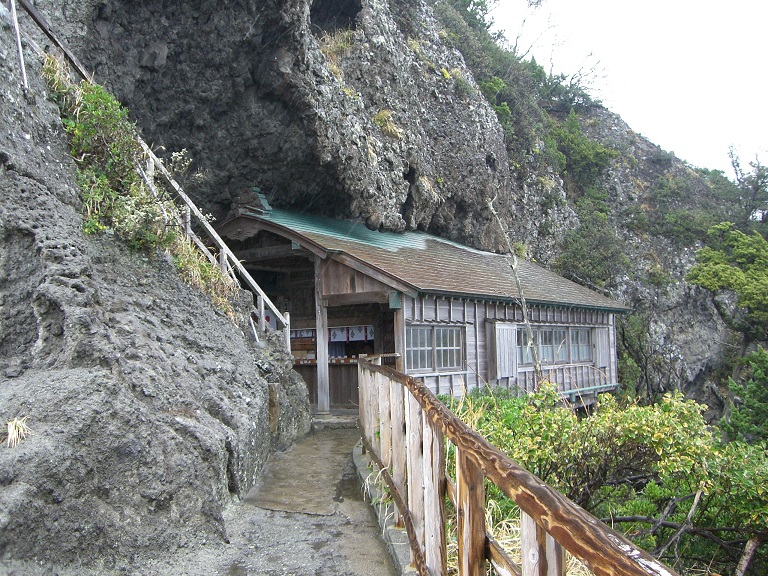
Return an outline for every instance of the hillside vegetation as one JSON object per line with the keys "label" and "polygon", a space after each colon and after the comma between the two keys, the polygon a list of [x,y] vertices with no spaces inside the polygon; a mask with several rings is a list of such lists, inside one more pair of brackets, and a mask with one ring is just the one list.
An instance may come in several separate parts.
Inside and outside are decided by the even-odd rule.
{"label": "hillside vegetation", "polygon": [[[723,411],[729,376],[738,375],[738,361],[757,343],[768,340],[763,310],[768,302],[763,243],[768,230],[764,217],[768,195],[768,174],[758,160],[745,167],[733,153],[734,181],[721,172],[688,166],[660,148],[645,145],[630,131],[624,130],[586,90],[584,77],[550,76],[534,60],[523,60],[489,32],[488,2],[444,1],[436,5],[449,41],[461,52],[504,129],[510,164],[521,186],[534,173],[552,168],[563,182],[565,197],[541,194],[538,201],[545,207],[563,204],[575,215],[574,224],[557,239],[553,258],[530,245],[531,256],[545,259],[562,274],[582,284],[629,299],[636,313],[620,319],[622,375],[625,392],[652,403],[667,391],[683,389],[703,401],[715,401]],[[680,298],[709,298],[728,345],[711,351],[709,364],[695,385],[679,362],[680,347],[672,351],[669,321],[659,317],[663,310]],[[720,390],[719,399],[699,393],[708,380],[710,389]],[[539,223],[539,236],[556,229],[545,219]],[[690,283],[706,289],[710,293],[691,293]],[[700,338],[711,338],[710,329],[701,324]],[[674,296],[682,289],[687,295]]]}

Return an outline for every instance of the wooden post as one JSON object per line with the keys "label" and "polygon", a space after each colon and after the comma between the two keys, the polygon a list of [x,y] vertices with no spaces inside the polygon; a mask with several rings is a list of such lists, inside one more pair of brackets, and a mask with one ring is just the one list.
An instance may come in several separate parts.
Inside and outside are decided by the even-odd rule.
{"label": "wooden post", "polygon": [[380,421],[379,402],[380,384],[382,376],[379,372],[372,373],[372,380],[369,392],[368,405],[369,403],[369,422],[370,432],[369,443],[381,461],[381,436]]}
{"label": "wooden post", "polygon": [[406,394],[405,406],[406,410],[407,464],[407,484],[408,506],[411,514],[416,539],[420,548],[424,550],[424,492],[423,471],[422,410],[417,400],[410,394]]}
{"label": "wooden post", "polygon": [[282,314],[285,320],[285,324],[283,328],[283,331],[286,349],[289,354],[291,354],[291,336],[290,319],[290,315],[288,311],[286,311]]}
{"label": "wooden post", "polygon": [[425,558],[428,570],[432,574],[441,575],[447,573],[447,554],[445,528],[445,494],[444,490],[445,458],[443,435],[441,431],[433,427],[433,423],[425,415],[423,419],[424,454],[423,465],[424,489]]}
{"label": "wooden post", "polygon": [[[391,440],[392,456],[392,474],[393,480],[400,494],[406,495],[405,487],[406,485],[406,454],[405,447],[406,443],[405,430],[405,414],[403,390],[402,384],[393,380],[389,380],[390,392],[390,403],[392,438]],[[402,516],[398,509],[395,514],[395,522],[397,526],[402,526]]]}
{"label": "wooden post", "polygon": [[461,451],[456,447],[456,479],[458,495],[457,499],[458,549],[459,576],[485,576],[485,519],[484,515],[485,507],[484,477],[479,467]]}
{"label": "wooden post", "polygon": [[[362,363],[358,363],[359,418],[359,422],[361,437],[368,441],[368,429],[367,400],[369,392],[371,372],[365,368]],[[365,452],[365,443],[363,443],[363,452]]]}
{"label": "wooden post", "polygon": [[565,551],[554,539],[527,514],[521,511],[521,543],[522,565],[522,576],[565,576],[566,572]]}
{"label": "wooden post", "polygon": [[406,352],[405,331],[405,318],[403,308],[394,309],[394,329],[395,351],[400,355],[396,360],[396,370],[402,373],[405,373],[404,361]]}
{"label": "wooden post", "polygon": [[316,352],[318,413],[330,413],[330,406],[329,364],[327,310],[322,297],[323,284],[322,275],[322,259],[315,257],[315,297],[316,319]]}
{"label": "wooden post", "polygon": [[257,306],[259,318],[259,327],[261,332],[265,332],[266,328],[265,310],[264,299],[261,295],[257,295]]}
{"label": "wooden post", "polygon": [[381,448],[380,457],[386,468],[391,469],[392,461],[392,440],[391,417],[391,408],[389,378],[382,374],[377,373],[378,404],[380,423],[380,444]]}

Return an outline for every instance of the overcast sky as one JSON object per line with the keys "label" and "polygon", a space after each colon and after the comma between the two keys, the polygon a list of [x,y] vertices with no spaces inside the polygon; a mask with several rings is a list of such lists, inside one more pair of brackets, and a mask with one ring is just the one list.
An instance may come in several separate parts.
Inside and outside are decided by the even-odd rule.
{"label": "overcast sky", "polygon": [[763,163],[768,163],[768,73],[768,43],[766,39],[768,3],[761,0],[650,0],[627,2],[612,0],[544,0],[540,9],[530,10],[525,0],[501,0],[492,15],[498,28],[503,29],[508,40],[513,41],[520,34],[518,46],[523,51],[532,46],[532,54],[547,71],[570,73],[598,64],[591,93],[624,119],[632,129],[693,165],[725,171],[727,176],[733,176],[728,157],[729,146],[734,145],[745,167],[757,154]]}

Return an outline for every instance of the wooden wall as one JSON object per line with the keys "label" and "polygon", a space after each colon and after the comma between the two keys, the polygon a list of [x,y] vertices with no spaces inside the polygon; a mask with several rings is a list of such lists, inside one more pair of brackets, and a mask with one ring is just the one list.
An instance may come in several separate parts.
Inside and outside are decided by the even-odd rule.
{"label": "wooden wall", "polygon": [[[458,395],[464,391],[473,389],[480,385],[500,385],[532,390],[534,386],[532,369],[522,369],[515,379],[495,380],[496,348],[494,326],[496,322],[522,323],[522,309],[517,304],[441,296],[421,295],[415,298],[404,296],[403,301],[406,326],[414,324],[431,323],[465,326],[465,370],[454,372],[411,373],[420,378],[434,393]],[[570,326],[604,328],[608,337],[593,349],[593,362],[567,366],[547,367],[544,374],[567,390],[616,383],[616,345],[614,323],[614,314],[610,312],[577,308],[529,305],[530,322],[535,325]],[[593,366],[599,357],[606,359],[601,366]]]}

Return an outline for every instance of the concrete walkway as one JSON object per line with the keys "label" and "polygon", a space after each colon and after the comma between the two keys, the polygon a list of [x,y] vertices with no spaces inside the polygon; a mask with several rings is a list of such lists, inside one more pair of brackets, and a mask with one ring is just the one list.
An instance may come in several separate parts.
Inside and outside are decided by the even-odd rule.
{"label": "concrete walkway", "polygon": [[352,450],[359,437],[358,429],[326,427],[309,435],[289,450],[275,455],[267,465],[260,481],[240,504],[232,508],[226,519],[230,545],[210,545],[208,550],[175,555],[173,566],[154,566],[148,573],[200,576],[371,576],[393,576],[397,574],[381,534],[376,517],[369,504],[365,502],[352,459]]}

